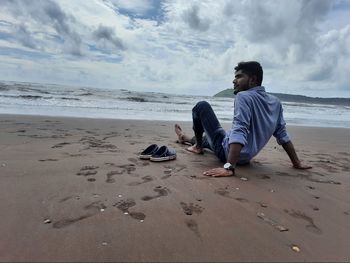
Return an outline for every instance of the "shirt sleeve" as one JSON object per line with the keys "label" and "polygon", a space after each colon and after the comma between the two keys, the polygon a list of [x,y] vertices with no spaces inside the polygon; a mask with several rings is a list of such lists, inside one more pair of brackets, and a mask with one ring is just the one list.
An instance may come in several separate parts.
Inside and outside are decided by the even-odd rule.
{"label": "shirt sleeve", "polygon": [[244,146],[247,144],[247,140],[250,129],[251,115],[251,109],[248,102],[248,98],[239,94],[237,94],[234,104],[234,115],[233,122],[229,137],[229,144],[236,143],[238,143]]}
{"label": "shirt sleeve", "polygon": [[276,138],[277,142],[280,145],[289,142],[290,140],[289,136],[286,130],[286,122],[284,121],[283,114],[283,109],[281,105],[278,119],[276,129],[273,135]]}

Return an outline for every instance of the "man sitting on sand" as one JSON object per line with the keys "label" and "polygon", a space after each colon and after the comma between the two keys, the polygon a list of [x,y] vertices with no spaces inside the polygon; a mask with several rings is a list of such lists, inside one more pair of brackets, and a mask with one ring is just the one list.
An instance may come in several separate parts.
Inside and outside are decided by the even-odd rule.
{"label": "man sitting on sand", "polygon": [[204,172],[204,175],[217,177],[224,176],[234,176],[236,165],[241,165],[248,164],[253,157],[259,153],[273,135],[287,153],[295,169],[308,169],[312,167],[302,164],[297,155],[286,130],[282,106],[279,100],[275,97],[266,93],[265,88],[261,86],[263,78],[263,71],[261,66],[258,62],[252,61],[249,62],[240,62],[235,68],[235,79],[233,80],[235,97],[234,106],[234,112],[232,128],[227,132],[222,128],[216,116],[208,102],[202,101],[196,104],[192,111],[194,137],[191,138],[185,135],[179,125],[175,123],[175,131],[181,143],[191,143],[191,145],[187,150],[196,154],[202,154],[204,148],[208,148],[213,151],[220,160],[225,163],[224,167],[212,169]]}

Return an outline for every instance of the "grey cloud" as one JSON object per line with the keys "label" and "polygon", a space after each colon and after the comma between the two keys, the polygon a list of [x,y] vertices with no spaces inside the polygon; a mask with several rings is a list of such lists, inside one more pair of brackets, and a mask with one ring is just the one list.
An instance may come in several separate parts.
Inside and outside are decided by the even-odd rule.
{"label": "grey cloud", "polygon": [[328,13],[333,5],[332,1],[326,0],[303,0],[301,6],[301,14],[299,20],[303,23],[301,24],[305,24],[305,22],[309,22],[311,26],[312,25],[316,22],[323,19]]}
{"label": "grey cloud", "polygon": [[234,2],[227,2],[227,4],[226,2],[223,10],[224,14],[226,17],[230,17],[234,15],[235,11],[234,4]]}
{"label": "grey cloud", "polygon": [[246,35],[247,39],[253,42],[264,42],[280,35],[286,30],[286,21],[283,20],[283,16],[280,16],[280,14],[275,14],[274,10],[269,7],[264,1],[253,1],[253,3],[246,7],[246,15],[245,20],[247,24],[247,30],[243,33]]}
{"label": "grey cloud", "polygon": [[250,41],[255,43],[264,42],[273,43],[275,50],[279,52],[282,56],[286,55],[288,50],[291,45],[298,47],[298,55],[295,59],[295,62],[307,59],[314,60],[315,53],[318,49],[316,38],[318,31],[318,26],[330,11],[332,6],[332,1],[324,0],[303,0],[287,2],[283,1],[262,1],[252,0],[246,7],[246,13],[244,14],[245,28],[243,35]]}
{"label": "grey cloud", "polygon": [[330,79],[333,75],[334,69],[333,69],[335,65],[331,65],[323,64],[319,66],[314,66],[314,68],[312,72],[311,72],[307,75],[305,80],[312,81],[322,81]]}
{"label": "grey cloud", "polygon": [[210,21],[208,19],[204,19],[199,17],[199,10],[198,6],[194,5],[194,6],[185,12],[184,12],[182,17],[183,17],[184,20],[192,29],[200,31],[206,31],[208,30],[210,25]]}
{"label": "grey cloud", "polygon": [[[68,20],[73,18],[68,18],[66,14],[63,12],[58,4],[52,1],[45,1],[43,8],[43,12],[35,12],[33,13],[33,17],[42,21],[43,22],[48,22],[52,24],[58,32],[64,34],[69,35],[73,34],[72,33],[67,23]],[[41,15],[38,18],[37,15]]]}
{"label": "grey cloud", "polygon": [[[4,0],[3,6],[15,16],[23,20],[30,22],[35,22],[47,26],[52,26],[57,33],[58,37],[64,41],[64,45],[63,50],[73,55],[80,56],[81,54],[81,44],[82,42],[80,37],[71,27],[69,23],[73,23],[75,22],[74,18],[64,13],[64,12],[56,2],[49,0],[38,0],[34,1],[24,0],[23,1],[17,0],[12,1],[8,0]],[[19,26],[19,32],[23,33],[24,35],[20,41],[23,45],[35,48],[36,46],[33,36],[30,41],[28,35],[32,33],[22,26]]]}
{"label": "grey cloud", "polygon": [[125,50],[126,48],[121,39],[117,37],[113,28],[111,27],[100,25],[99,26],[93,33],[93,35],[95,39],[104,41],[111,44],[118,49]]}
{"label": "grey cloud", "polygon": [[28,30],[23,23],[17,27],[17,31],[16,36],[19,41],[25,46],[33,49],[37,49],[37,47],[35,43],[36,42],[32,35],[32,33],[28,31]]}
{"label": "grey cloud", "polygon": [[322,21],[331,9],[332,5],[332,1],[324,0],[304,0],[302,2],[299,19],[298,20],[296,26],[297,31],[293,40],[296,43],[300,45],[303,59],[307,58],[312,59],[316,51],[318,50],[316,40],[316,36],[319,31],[317,27],[318,23]]}
{"label": "grey cloud", "polygon": [[348,59],[350,52],[349,46],[350,40],[350,25],[338,31],[334,30],[329,34],[323,37],[324,38],[320,45],[322,46],[322,53],[318,54],[317,59],[318,63],[312,67],[312,69],[306,77],[306,80],[315,81],[319,81],[328,80],[333,78],[337,78],[337,80],[340,84],[343,80],[348,80],[348,76],[346,72],[345,68],[348,68]]}

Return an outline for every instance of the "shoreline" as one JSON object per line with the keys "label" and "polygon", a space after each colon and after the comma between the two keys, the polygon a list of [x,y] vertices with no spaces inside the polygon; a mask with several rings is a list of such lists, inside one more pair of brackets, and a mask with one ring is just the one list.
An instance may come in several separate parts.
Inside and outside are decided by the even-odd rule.
{"label": "shoreline", "polygon": [[[348,246],[350,242],[350,198],[349,194],[350,184],[350,135],[347,128],[331,128],[287,126],[300,159],[313,165],[313,169],[304,171],[293,169],[287,156],[273,138],[249,166],[237,168],[237,176],[226,178],[213,178],[202,176],[203,171],[222,165],[213,154],[207,151],[201,156],[187,152],[184,145],[177,144],[173,126],[175,121],[150,121],[0,114],[0,191],[2,218],[0,225],[0,261],[150,261],[154,262],[175,261],[260,261],[310,261],[347,261],[350,257]],[[174,147],[177,152],[177,160],[157,163],[138,159],[138,153],[152,143]],[[191,133],[191,122],[178,122],[186,133]],[[301,251],[292,250],[296,245]],[[231,125],[224,123],[224,129]]]}
{"label": "shoreline", "polygon": [[[144,122],[142,121],[149,122],[153,122],[178,123],[192,123],[192,121],[180,120],[162,120],[140,119],[134,119],[120,118],[98,117],[100,118],[94,117],[90,117],[68,116],[59,116],[45,115],[23,114],[4,113],[0,113],[0,118],[5,118],[5,116],[23,117],[32,118],[43,118],[66,119],[83,119],[99,121],[98,120],[104,121],[102,120],[115,121],[133,121],[140,122],[138,121]],[[327,126],[312,126],[301,124],[290,124],[286,120],[287,124],[287,127],[295,128],[326,129],[343,129],[347,130],[350,129],[350,127]],[[230,128],[231,126],[231,122],[227,121],[223,121],[219,119],[219,121],[226,130]]]}

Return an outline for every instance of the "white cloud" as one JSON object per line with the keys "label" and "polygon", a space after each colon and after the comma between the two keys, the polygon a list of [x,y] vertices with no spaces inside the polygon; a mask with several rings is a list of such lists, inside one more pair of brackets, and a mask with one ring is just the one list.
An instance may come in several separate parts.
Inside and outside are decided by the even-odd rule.
{"label": "white cloud", "polygon": [[[350,65],[349,49],[350,45],[350,8],[346,1],[330,0],[297,0],[293,1],[257,0],[211,0],[193,1],[181,0],[145,1],[99,0],[79,1],[61,0],[15,1],[4,0],[0,10],[1,17],[0,26],[0,71],[2,78],[79,85],[93,85],[97,87],[105,87],[209,95],[232,86],[233,67],[241,60],[256,60],[261,62],[264,68],[264,83],[270,91],[312,95],[316,89],[319,96],[345,96],[350,97],[349,78],[346,70]],[[40,70],[41,74],[35,73]]]}
{"label": "white cloud", "polygon": [[126,0],[111,0],[112,3],[118,8],[124,9],[138,14],[142,14],[146,13],[150,10],[152,9],[152,1],[148,0],[132,0],[134,1]]}

